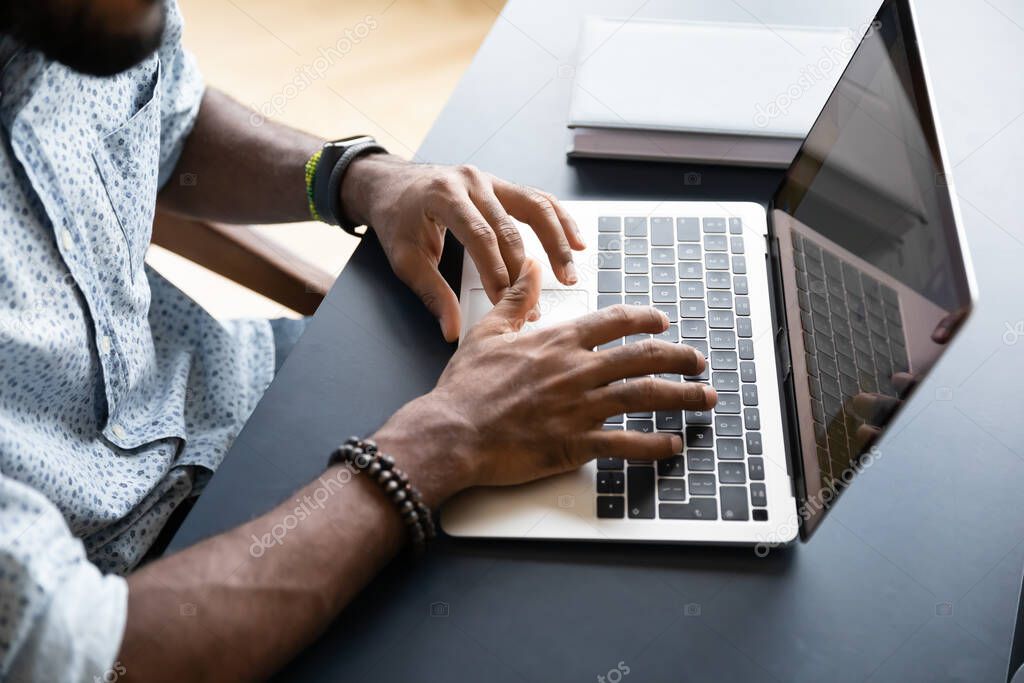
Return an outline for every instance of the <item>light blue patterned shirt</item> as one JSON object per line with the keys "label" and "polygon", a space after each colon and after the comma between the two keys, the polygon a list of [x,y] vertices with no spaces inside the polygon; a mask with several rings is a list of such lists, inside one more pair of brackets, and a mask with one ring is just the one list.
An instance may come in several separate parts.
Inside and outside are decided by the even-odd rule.
{"label": "light blue patterned shirt", "polygon": [[110,675],[122,638],[127,600],[125,574],[139,562],[175,508],[203,487],[273,377],[274,343],[267,321],[220,323],[144,264],[158,190],[169,180],[199,108],[204,86],[192,58],[180,47],[181,19],[176,3],[169,2],[166,34],[159,52],[128,71],[108,79],[81,75],[30,50],[8,50],[0,74],[0,497],[0,680],[93,681]]}

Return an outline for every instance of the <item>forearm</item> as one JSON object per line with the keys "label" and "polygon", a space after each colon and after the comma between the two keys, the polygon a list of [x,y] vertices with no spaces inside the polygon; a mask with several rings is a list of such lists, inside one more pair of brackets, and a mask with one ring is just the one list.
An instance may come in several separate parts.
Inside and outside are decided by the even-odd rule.
{"label": "forearm", "polygon": [[128,681],[223,681],[265,679],[309,643],[399,549],[405,537],[400,517],[371,480],[336,466],[271,512],[251,522],[154,563],[129,576],[129,604],[126,631],[119,658],[128,673]]}
{"label": "forearm", "polygon": [[323,139],[268,120],[254,126],[252,111],[220,91],[211,88],[206,91],[193,129],[187,140],[173,175],[158,197],[160,208],[191,217],[230,223],[273,223],[310,220],[304,180],[304,163],[323,143]]}
{"label": "forearm", "polygon": [[[336,465],[265,516],[153,563],[129,576],[129,598],[126,631],[119,658],[132,681],[226,681],[264,679],[307,645],[402,547],[407,532],[398,512],[374,481],[353,469]],[[444,445],[454,428],[433,404],[419,399],[407,405],[373,436],[383,452],[392,455],[432,508],[471,483],[472,474],[464,454]],[[226,652],[246,652],[246,657],[222,656]]]}

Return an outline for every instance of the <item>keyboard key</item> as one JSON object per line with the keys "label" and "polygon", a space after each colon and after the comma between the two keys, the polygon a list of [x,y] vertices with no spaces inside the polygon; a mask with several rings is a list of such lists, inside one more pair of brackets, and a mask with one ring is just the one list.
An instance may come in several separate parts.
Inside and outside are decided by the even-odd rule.
{"label": "keyboard key", "polygon": [[687,426],[685,434],[685,443],[687,448],[711,448],[713,444],[713,432],[711,427],[707,426]]}
{"label": "keyboard key", "polygon": [[739,236],[735,236],[730,238],[730,248],[733,254],[744,254],[744,245],[743,238]]}
{"label": "keyboard key", "polygon": [[628,420],[626,423],[626,429],[630,431],[636,431],[646,433],[654,433],[654,424],[652,420]]}
{"label": "keyboard key", "polygon": [[693,279],[698,280],[703,276],[703,269],[702,264],[698,261],[682,261],[678,263],[678,275],[680,280],[689,280]]}
{"label": "keyboard key", "polygon": [[703,301],[699,300],[682,300],[680,307],[680,315],[685,318],[698,318],[703,319],[705,316],[705,306]]}
{"label": "keyboard key", "polygon": [[758,406],[757,384],[746,384],[742,386],[741,394],[744,407],[745,406]]}
{"label": "keyboard key", "polygon": [[598,235],[598,251],[620,251],[623,243],[622,237],[616,234],[609,234],[606,233]]}
{"label": "keyboard key", "polygon": [[701,247],[699,243],[681,243],[676,246],[678,260],[700,260],[702,252]]}
{"label": "keyboard key", "polygon": [[707,334],[707,327],[704,320],[695,320],[688,319],[680,321],[680,330],[683,338],[704,338]]}
{"label": "keyboard key", "polygon": [[752,338],[752,325],[751,318],[747,317],[740,317],[736,319],[736,327],[737,335],[742,338]]}
{"label": "keyboard key", "polygon": [[766,486],[763,484],[755,483],[750,485],[750,494],[751,502],[754,507],[766,507],[767,503]]}
{"label": "keyboard key", "polygon": [[601,233],[617,233],[621,231],[622,222],[620,217],[615,217],[603,216],[598,218],[598,231]]}
{"label": "keyboard key", "polygon": [[629,293],[624,296],[624,303],[633,306],[650,306],[650,297],[645,293],[640,294],[638,293]]}
{"label": "keyboard key", "polygon": [[756,371],[754,361],[744,361],[739,364],[740,377],[743,382],[756,382]]}
{"label": "keyboard key", "polygon": [[706,251],[715,251],[724,252],[728,250],[728,245],[726,237],[722,235],[711,234],[704,237],[704,247]]}
{"label": "keyboard key", "polygon": [[684,424],[682,411],[657,411],[655,414],[655,421],[658,430],[673,431],[682,431]]}
{"label": "keyboard key", "polygon": [[700,226],[697,218],[676,218],[677,240],[680,242],[699,242],[700,238]]}
{"label": "keyboard key", "polygon": [[759,455],[763,453],[762,441],[760,432],[750,431],[745,434],[746,445],[748,453],[752,455]]}
{"label": "keyboard key", "polygon": [[748,521],[747,491],[745,487],[724,486],[719,489],[720,493],[722,516],[723,520],[734,521]]}
{"label": "keyboard key", "polygon": [[[760,425],[759,410],[756,408],[745,408],[743,411],[744,427],[748,430],[760,430]],[[718,401],[721,402],[721,397]]]}
{"label": "keyboard key", "polygon": [[679,340],[679,332],[678,325],[670,323],[664,331],[652,336],[656,339],[670,343],[677,343]]}
{"label": "keyboard key", "polygon": [[606,308],[618,304],[622,303],[622,298],[620,295],[612,294],[599,294],[597,297],[597,305],[598,309]]}
{"label": "keyboard key", "polygon": [[749,295],[747,276],[738,275],[733,278],[733,289],[736,295]]}
{"label": "keyboard key", "polygon": [[732,256],[732,270],[734,274],[741,275],[745,275],[747,271],[746,268],[746,261],[744,256],[740,255]]}
{"label": "keyboard key", "polygon": [[620,413],[619,415],[611,416],[605,418],[605,423],[614,423],[614,425],[605,424],[603,428],[608,429],[613,426],[618,425],[617,428],[622,430],[623,417]]}
{"label": "keyboard key", "polygon": [[685,454],[686,460],[686,467],[691,472],[710,472],[714,470],[714,453],[710,450],[690,450],[688,449]]}
{"label": "keyboard key", "polygon": [[746,484],[746,469],[743,462],[722,462],[718,464],[718,475],[720,483],[725,484]]}
{"label": "keyboard key", "polygon": [[698,426],[712,426],[713,418],[711,411],[685,411],[685,420],[687,425]]}
{"label": "keyboard key", "polygon": [[744,316],[750,316],[751,314],[750,302],[749,297],[743,296],[736,296],[735,311],[737,315]]}
{"label": "keyboard key", "polygon": [[650,266],[646,256],[630,256],[625,258],[625,262],[624,269],[627,274],[644,274],[649,272]]}
{"label": "keyboard key", "polygon": [[762,457],[750,457],[748,460],[748,464],[749,476],[752,481],[763,481],[765,476],[764,469],[764,462]]}
{"label": "keyboard key", "polygon": [[625,235],[628,237],[647,237],[647,221],[646,217],[626,217],[624,220]]}
{"label": "keyboard key", "polygon": [[612,251],[602,252],[598,251],[598,265],[599,269],[610,269],[621,270],[622,266],[622,255],[618,252],[610,252]]}
{"label": "keyboard key", "polygon": [[712,386],[719,391],[739,391],[740,385],[738,373],[734,372],[712,372]]}
{"label": "keyboard key", "polygon": [[703,218],[703,227],[705,233],[722,234],[726,232],[726,223],[724,218],[713,217],[715,218]]}
{"label": "keyboard key", "polygon": [[708,289],[729,289],[731,285],[728,273],[716,271],[714,272],[709,272],[706,277],[706,282]]}
{"label": "keyboard key", "polygon": [[742,220],[736,217],[732,217],[728,219],[729,233],[734,235],[738,235],[742,233]]}
{"label": "keyboard key", "polygon": [[627,238],[624,243],[624,252],[628,255],[635,255],[646,254],[648,251],[648,241],[643,238]]}
{"label": "keyboard key", "polygon": [[688,483],[691,496],[713,496],[716,492],[716,482],[714,474],[696,473],[691,473],[688,478]]}
{"label": "keyboard key", "polygon": [[768,510],[761,508],[757,508],[752,511],[752,519],[755,521],[768,521]]}
{"label": "keyboard key", "polygon": [[739,414],[741,411],[741,404],[740,395],[733,393],[723,393],[718,395],[718,400],[714,409],[715,413],[724,414]]}
{"label": "keyboard key", "polygon": [[685,459],[683,455],[675,455],[657,462],[657,471],[659,476],[666,477],[679,477],[684,476],[686,471],[685,466]]}
{"label": "keyboard key", "polygon": [[676,260],[674,250],[668,247],[654,247],[651,251],[651,257],[652,263],[662,265],[674,265]]}
{"label": "keyboard key", "polygon": [[675,284],[668,285],[666,284],[657,284],[652,287],[651,291],[653,303],[674,303],[677,299],[677,290]]}
{"label": "keyboard key", "polygon": [[654,518],[655,488],[655,473],[652,467],[637,467],[629,466],[627,470],[627,486],[628,514],[629,518],[638,519],[636,518],[650,519]]}
{"label": "keyboard key", "polygon": [[606,457],[597,459],[597,470],[623,470],[623,458]]}
{"label": "keyboard key", "polygon": [[716,434],[723,437],[740,436],[742,433],[742,426],[740,417],[736,415],[726,415],[718,414],[715,418],[714,425]]}
{"label": "keyboard key", "polygon": [[657,483],[658,493],[658,499],[665,501],[681,501],[686,499],[686,479],[659,479]]}
{"label": "keyboard key", "polygon": [[625,278],[625,282],[624,286],[627,293],[645,293],[650,289],[649,278],[644,275],[627,275]]}
{"label": "keyboard key", "polygon": [[717,455],[720,460],[742,460],[744,456],[743,441],[737,438],[721,438],[716,441],[716,451]]}
{"label": "keyboard key", "polygon": [[704,296],[704,286],[702,282],[698,281],[679,281],[679,294],[681,299],[692,298],[698,298],[702,299]]}
{"label": "keyboard key", "polygon": [[599,293],[618,293],[622,291],[622,274],[616,271],[598,271],[598,284],[597,288]]}
{"label": "keyboard key", "polygon": [[651,272],[652,282],[660,284],[675,284],[677,277],[677,271],[674,266],[664,265],[656,265],[652,267]]}
{"label": "keyboard key", "polygon": [[717,511],[714,498],[696,498],[686,503],[660,503],[658,507],[659,517],[663,519],[704,520],[717,520]]}
{"label": "keyboard key", "polygon": [[597,518],[621,519],[624,516],[625,502],[623,497],[619,496],[597,496]]}
{"label": "keyboard key", "polygon": [[739,356],[741,360],[752,360],[754,357],[754,352],[753,341],[750,339],[739,339],[738,344]]}
{"label": "keyboard key", "polygon": [[715,309],[711,309],[708,313],[708,323],[710,328],[720,328],[731,329],[735,323],[735,318],[733,312],[729,310]]}
{"label": "keyboard key", "polygon": [[[711,356],[711,367],[715,370],[736,370],[738,364],[736,352],[730,351],[712,351]],[[711,348],[714,348],[713,343]]]}
{"label": "keyboard key", "polygon": [[710,332],[710,347],[713,349],[734,349],[736,346],[736,339],[735,334],[732,330],[720,329],[712,329]]}
{"label": "keyboard key", "polygon": [[670,304],[660,304],[654,307],[667,316],[670,323],[674,323],[678,321],[679,315],[679,307],[674,303]]}
{"label": "keyboard key", "polygon": [[623,472],[619,471],[611,471],[599,470],[597,474],[597,493],[604,494],[623,493],[625,489],[625,476]]}
{"label": "keyboard key", "polygon": [[733,308],[733,301],[731,292],[720,290],[713,290],[708,292],[708,295],[707,299],[709,308],[716,308],[729,309]]}
{"label": "keyboard key", "polygon": [[727,254],[721,253],[709,253],[704,256],[705,267],[709,270],[729,270],[729,258]]}
{"label": "keyboard key", "polygon": [[650,224],[651,234],[651,244],[655,246],[671,246],[675,244],[675,238],[671,218],[657,217],[653,217]]}

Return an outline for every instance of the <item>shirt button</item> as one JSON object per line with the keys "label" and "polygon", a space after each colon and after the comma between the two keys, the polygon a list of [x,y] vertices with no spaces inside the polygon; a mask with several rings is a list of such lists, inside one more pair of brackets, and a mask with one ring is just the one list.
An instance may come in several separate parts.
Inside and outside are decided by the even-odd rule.
{"label": "shirt button", "polygon": [[73,239],[71,233],[67,229],[63,229],[61,233],[61,238],[65,249],[71,249],[73,246]]}
{"label": "shirt button", "polygon": [[99,341],[99,345],[101,353],[105,355],[110,353],[111,349],[111,341],[109,336],[103,335]]}
{"label": "shirt button", "polygon": [[125,430],[120,424],[116,424],[111,427],[111,430],[115,437],[119,439],[124,439],[127,435]]}

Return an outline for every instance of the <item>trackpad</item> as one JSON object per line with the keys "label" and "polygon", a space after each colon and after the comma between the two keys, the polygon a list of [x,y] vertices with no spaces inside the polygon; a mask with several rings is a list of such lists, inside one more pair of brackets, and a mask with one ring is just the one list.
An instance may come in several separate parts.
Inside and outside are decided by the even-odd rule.
{"label": "trackpad", "polygon": [[[537,322],[527,324],[525,329],[540,328],[575,319],[589,313],[589,298],[587,290],[561,289],[542,289],[539,301],[541,317]],[[483,289],[471,289],[464,310],[468,317],[470,325],[474,325],[494,307]]]}

